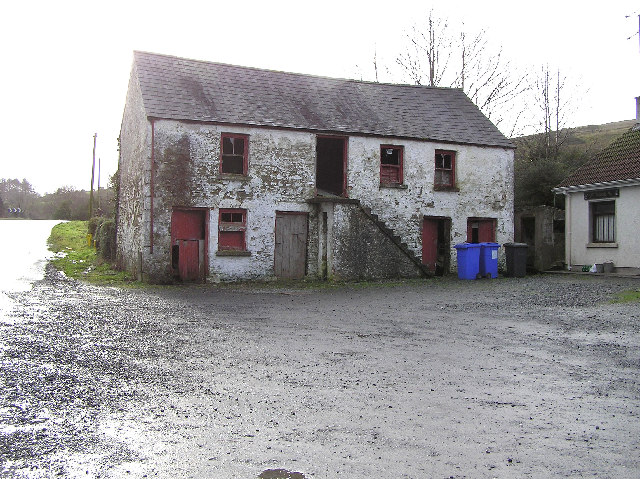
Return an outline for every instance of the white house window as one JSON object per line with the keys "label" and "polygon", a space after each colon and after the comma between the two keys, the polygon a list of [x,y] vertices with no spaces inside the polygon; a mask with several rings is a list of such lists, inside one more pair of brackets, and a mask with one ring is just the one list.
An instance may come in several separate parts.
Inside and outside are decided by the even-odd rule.
{"label": "white house window", "polygon": [[602,201],[600,202],[592,202],[590,205],[592,232],[592,243],[611,243],[615,242],[615,201]]}

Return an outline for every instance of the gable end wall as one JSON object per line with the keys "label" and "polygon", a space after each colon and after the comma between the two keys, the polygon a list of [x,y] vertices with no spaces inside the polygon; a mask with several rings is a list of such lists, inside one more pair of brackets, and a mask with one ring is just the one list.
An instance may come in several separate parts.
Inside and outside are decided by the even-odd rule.
{"label": "gable end wall", "polygon": [[151,127],[146,115],[138,82],[134,68],[131,75],[120,132],[120,150],[118,168],[120,180],[117,233],[117,262],[119,267],[127,270],[137,276],[141,274],[141,255],[145,255],[149,244],[148,238],[149,204],[150,193],[149,180],[151,149]]}

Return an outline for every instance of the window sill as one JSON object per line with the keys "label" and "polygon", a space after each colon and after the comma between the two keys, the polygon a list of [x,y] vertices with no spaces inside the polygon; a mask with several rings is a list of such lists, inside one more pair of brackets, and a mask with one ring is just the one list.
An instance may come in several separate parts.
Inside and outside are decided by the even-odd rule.
{"label": "window sill", "polygon": [[616,242],[612,242],[614,243],[587,243],[586,247],[589,248],[618,248],[618,243]]}
{"label": "window sill", "polygon": [[249,251],[233,250],[219,250],[217,251],[216,252],[216,256],[238,256],[242,257],[251,256],[251,252]]}
{"label": "window sill", "polygon": [[406,189],[409,187],[408,186],[404,184],[394,183],[380,183],[380,188],[385,188],[402,189]]}
{"label": "window sill", "polygon": [[219,176],[220,179],[235,180],[245,180],[249,179],[247,174],[227,173],[220,173]]}
{"label": "window sill", "polygon": [[457,192],[461,191],[457,187],[453,186],[446,186],[434,185],[434,191],[447,192]]}

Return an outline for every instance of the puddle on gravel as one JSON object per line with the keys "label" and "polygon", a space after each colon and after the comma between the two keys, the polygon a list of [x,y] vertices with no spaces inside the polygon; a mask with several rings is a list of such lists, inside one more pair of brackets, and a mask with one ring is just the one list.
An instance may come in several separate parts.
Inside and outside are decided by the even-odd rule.
{"label": "puddle on gravel", "polygon": [[285,469],[267,469],[261,473],[258,477],[260,479],[306,479],[303,473],[297,472],[292,472]]}

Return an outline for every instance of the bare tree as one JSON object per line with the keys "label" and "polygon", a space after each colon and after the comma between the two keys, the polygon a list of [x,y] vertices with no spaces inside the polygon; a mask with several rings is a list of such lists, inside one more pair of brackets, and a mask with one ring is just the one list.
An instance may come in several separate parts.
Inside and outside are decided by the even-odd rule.
{"label": "bare tree", "polygon": [[544,154],[544,158],[548,159],[552,157],[557,161],[560,148],[568,137],[570,133],[569,129],[565,128],[566,121],[566,117],[570,109],[570,99],[565,93],[565,89],[567,78],[557,69],[555,75],[555,80],[547,64],[541,68],[541,72],[535,83],[535,88],[536,102],[539,108],[542,118],[539,122],[539,130],[542,130],[542,135]]}
{"label": "bare tree", "polygon": [[425,28],[414,27],[407,37],[409,45],[406,52],[399,55],[396,60],[406,78],[413,83],[421,85],[452,87],[461,88],[486,116],[498,126],[510,123],[506,133],[512,136],[519,127],[519,121],[524,109],[519,112],[513,108],[513,104],[522,104],[515,101],[530,89],[526,74],[517,70],[503,55],[501,47],[496,53],[492,54],[485,30],[469,35],[464,28],[457,34],[449,26],[446,20],[439,19],[430,11]]}
{"label": "bare tree", "polygon": [[[452,54],[452,44],[449,38],[448,26],[446,21],[434,17],[433,10],[431,10],[427,19],[426,32],[414,25],[411,33],[406,35],[410,45],[410,50],[398,56],[396,62],[413,83],[419,85],[440,86],[447,69],[448,62]],[[429,78],[425,84],[425,76]]]}

